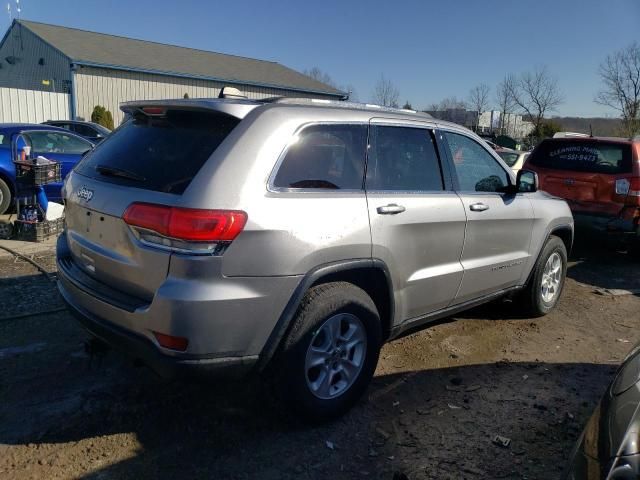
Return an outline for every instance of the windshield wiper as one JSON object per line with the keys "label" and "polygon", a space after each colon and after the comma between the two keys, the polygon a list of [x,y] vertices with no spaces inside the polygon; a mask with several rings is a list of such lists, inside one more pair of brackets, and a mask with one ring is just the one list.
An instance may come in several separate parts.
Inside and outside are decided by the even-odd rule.
{"label": "windshield wiper", "polygon": [[135,181],[142,182],[146,180],[146,178],[133,172],[127,170],[109,166],[103,165],[97,165],[95,168],[96,171],[102,175],[107,176],[119,177]]}

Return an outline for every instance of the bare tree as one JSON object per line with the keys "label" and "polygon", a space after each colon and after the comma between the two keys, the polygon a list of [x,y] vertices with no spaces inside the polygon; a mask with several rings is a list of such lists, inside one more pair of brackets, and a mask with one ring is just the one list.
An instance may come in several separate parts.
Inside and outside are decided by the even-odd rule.
{"label": "bare tree", "polygon": [[542,124],[546,113],[553,110],[563,102],[563,97],[557,84],[557,80],[548,72],[546,66],[538,67],[532,72],[524,72],[515,82],[512,92],[514,102],[533,122],[536,134],[540,135]]}
{"label": "bare tree", "polygon": [[440,102],[439,107],[440,110],[457,110],[466,109],[466,103],[462,100],[457,99],[457,97],[453,96],[451,97],[447,97]]}
{"label": "bare tree", "polygon": [[398,108],[399,92],[395,85],[382,74],[375,86],[373,100],[375,103],[386,106]]}
{"label": "bare tree", "polygon": [[[509,123],[506,116],[511,113],[515,107],[515,102],[513,98],[513,92],[515,88],[516,78],[511,74],[507,74],[504,78],[496,87],[496,103],[501,113],[500,120],[500,129],[502,133],[508,132]],[[505,120],[507,120],[507,125],[505,129]]]}
{"label": "bare tree", "polygon": [[469,104],[471,108],[477,112],[476,117],[476,123],[475,127],[477,132],[479,125],[479,120],[481,115],[485,110],[488,106],[489,102],[490,87],[484,83],[478,85],[471,89],[469,96]]}
{"label": "bare tree", "polygon": [[423,111],[430,113],[439,119],[464,124],[466,123],[467,114],[466,109],[466,103],[463,101],[458,99],[454,96],[450,97],[446,97],[438,103],[433,103],[427,106],[427,108]]}
{"label": "bare tree", "polygon": [[317,67],[314,67],[309,70],[305,70],[303,73],[308,76],[318,81],[326,84],[335,88],[338,88],[336,82],[328,74]]}
{"label": "bare tree", "polygon": [[620,112],[625,130],[630,137],[640,131],[640,44],[635,42],[625,48],[607,56],[599,68],[599,74],[604,84],[604,88],[596,95],[595,102],[608,106]]}

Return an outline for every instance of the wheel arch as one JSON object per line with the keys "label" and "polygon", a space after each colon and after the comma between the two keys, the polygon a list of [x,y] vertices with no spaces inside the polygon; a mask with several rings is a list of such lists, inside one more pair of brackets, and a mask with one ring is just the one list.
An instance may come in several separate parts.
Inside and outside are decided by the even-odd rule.
{"label": "wheel arch", "polygon": [[568,256],[571,252],[574,238],[574,232],[573,228],[569,225],[561,225],[553,228],[550,232],[545,241],[546,242],[550,236],[556,236],[560,238],[563,242],[567,251]]}
{"label": "wheel arch", "polygon": [[15,197],[16,191],[15,180],[11,178],[9,174],[5,170],[0,168],[0,178],[8,187],[12,198],[9,204],[7,212],[11,211],[13,201],[13,197]]}
{"label": "wheel arch", "polygon": [[567,257],[570,253],[572,248],[574,236],[574,230],[571,224],[563,224],[561,225],[557,225],[549,229],[547,234],[544,236],[544,240],[541,244],[535,257],[535,261],[532,265],[531,271],[528,272],[524,286],[528,285],[531,279],[534,274],[535,268],[544,249],[544,247],[552,236],[555,236],[561,239],[567,251]]}
{"label": "wheel arch", "polygon": [[346,281],[364,290],[374,302],[378,310],[382,324],[383,336],[383,341],[389,338],[394,316],[394,306],[393,288],[389,271],[385,263],[379,259],[357,259],[334,262],[321,265],[313,269],[306,274],[292,295],[261,352],[257,366],[258,371],[262,371],[273,357],[289,330],[293,319],[304,296],[309,289],[318,285],[340,281]]}

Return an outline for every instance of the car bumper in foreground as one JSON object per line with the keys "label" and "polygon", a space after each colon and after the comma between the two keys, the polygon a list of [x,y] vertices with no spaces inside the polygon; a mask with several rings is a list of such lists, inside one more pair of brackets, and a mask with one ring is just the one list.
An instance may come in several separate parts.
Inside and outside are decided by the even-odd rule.
{"label": "car bumper in foreground", "polygon": [[187,377],[241,377],[249,373],[257,361],[259,356],[230,357],[222,358],[183,358],[162,354],[155,345],[146,338],[121,328],[107,321],[100,319],[76,306],[72,302],[63,282],[59,281],[58,288],[70,311],[85,328],[91,334],[115,349],[124,353],[134,360],[139,360],[164,378]]}

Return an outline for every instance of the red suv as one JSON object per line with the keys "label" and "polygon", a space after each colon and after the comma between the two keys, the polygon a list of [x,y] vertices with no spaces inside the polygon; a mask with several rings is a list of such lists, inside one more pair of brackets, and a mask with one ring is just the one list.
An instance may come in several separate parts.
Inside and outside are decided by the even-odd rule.
{"label": "red suv", "polygon": [[530,155],[523,168],[537,172],[539,177],[539,188],[567,200],[577,224],[587,225],[608,232],[623,233],[627,239],[632,241],[630,247],[636,251],[640,250],[640,138],[631,139],[579,136],[563,136],[542,141]]}

